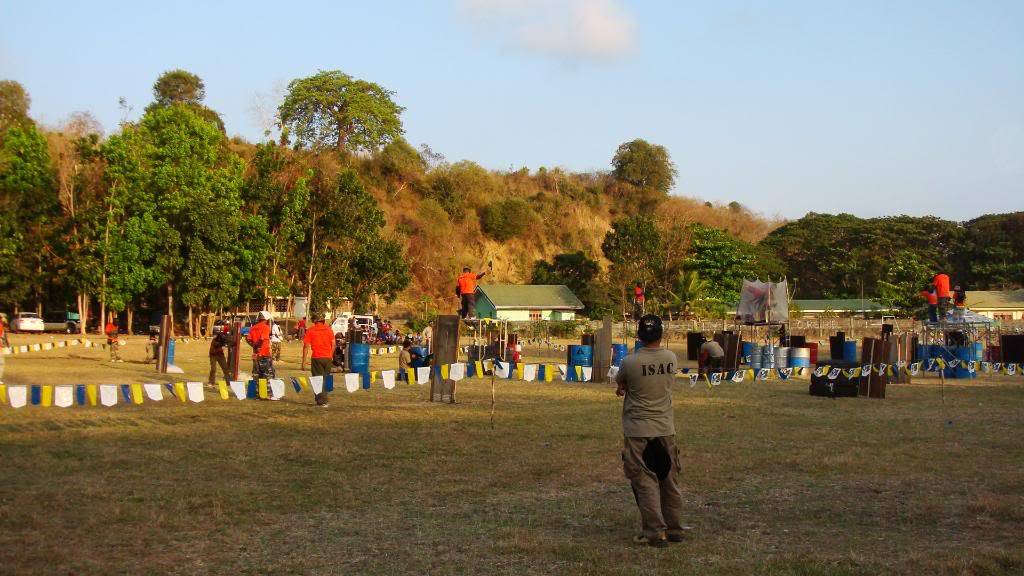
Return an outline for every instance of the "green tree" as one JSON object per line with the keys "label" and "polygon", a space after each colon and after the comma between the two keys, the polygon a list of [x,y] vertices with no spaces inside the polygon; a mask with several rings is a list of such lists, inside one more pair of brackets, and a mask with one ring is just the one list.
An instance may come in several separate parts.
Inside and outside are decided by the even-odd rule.
{"label": "green tree", "polygon": [[642,139],[636,139],[619,146],[612,160],[614,177],[642,189],[653,189],[666,195],[674,184],[677,171],[670,158],[668,151],[664,146],[652,144]]}
{"label": "green tree", "polygon": [[161,106],[169,106],[175,104],[182,104],[199,105],[205,98],[205,84],[199,76],[182,69],[176,69],[162,73],[153,86],[153,92],[156,103]]}
{"label": "green tree", "polygon": [[537,285],[566,285],[581,301],[585,307],[583,314],[596,318],[610,312],[611,307],[605,287],[600,278],[601,266],[582,251],[557,254],[551,262],[544,260],[537,260],[533,265],[530,283]]}
{"label": "green tree", "polygon": [[[255,276],[250,263],[263,261],[265,256],[244,254],[248,250],[263,251],[269,244],[263,216],[242,215],[243,161],[228,150],[223,134],[186,104],[152,107],[136,126],[127,126],[123,132],[111,138],[103,148],[111,190],[103,244],[106,285],[101,293],[107,303],[116,307],[143,286],[162,286],[167,300],[168,313],[173,313],[175,292],[189,308],[222,306],[236,299],[243,279]],[[134,252],[123,240],[139,243],[140,249]],[[243,238],[243,230],[251,235]]]}
{"label": "green tree", "polygon": [[391,184],[392,194],[397,195],[410,184],[421,180],[424,176],[428,165],[418,151],[402,138],[397,138],[385,146],[376,157],[380,172]]}
{"label": "green tree", "polygon": [[220,115],[203,104],[205,97],[205,84],[199,76],[185,70],[177,69],[162,73],[153,86],[154,102],[147,108],[147,112],[156,107],[165,107],[175,105],[180,105],[188,107],[201,118],[215,125],[223,135],[227,131]]}
{"label": "green tree", "polygon": [[877,297],[878,301],[888,307],[896,309],[906,315],[910,315],[915,310],[921,308],[924,302],[919,294],[923,286],[929,283],[935,273],[913,252],[908,251],[897,255],[895,259],[890,262],[877,284]]}
{"label": "green tree", "polygon": [[[638,282],[646,288],[653,288],[664,265],[663,238],[653,219],[643,214],[615,220],[612,225],[612,230],[606,233],[602,246],[603,255],[612,263],[609,272],[611,285],[618,287],[622,292],[622,302],[626,301],[625,290]],[[652,296],[656,296],[657,290],[650,290]]]}
{"label": "green tree", "polygon": [[12,80],[0,80],[0,135],[13,125],[31,123],[28,114],[31,101],[29,96],[20,83]]}
{"label": "green tree", "polygon": [[292,271],[286,267],[289,257],[299,246],[307,234],[306,212],[310,194],[309,187],[310,172],[299,167],[295,159],[290,157],[287,150],[272,143],[257,146],[242,193],[246,214],[263,217],[270,244],[266,253],[267,261],[256,264],[260,271],[258,283],[265,305],[269,306],[272,296],[286,296],[291,288]]}
{"label": "green tree", "polygon": [[701,280],[706,283],[705,295],[707,299],[727,306],[739,302],[739,292],[743,279],[759,277],[766,280],[769,276],[777,278],[784,275],[785,270],[782,264],[774,255],[746,242],[733,237],[725,231],[700,224],[691,224],[691,251],[684,263],[685,270],[696,272]]}
{"label": "green tree", "polygon": [[402,244],[396,240],[377,237],[359,247],[358,251],[351,263],[351,278],[350,287],[352,304],[356,310],[366,309],[371,296],[375,294],[381,297],[388,303],[392,303],[400,292],[407,288],[411,281],[408,264],[406,263]]}
{"label": "green tree", "polygon": [[484,208],[481,215],[481,228],[485,234],[498,241],[506,241],[519,236],[529,229],[537,221],[536,216],[527,202],[519,198],[508,198],[492,203]]}
{"label": "green tree", "polygon": [[32,123],[11,125],[0,137],[0,242],[0,300],[16,306],[31,294],[37,309],[41,309],[46,276],[44,272],[50,264],[53,249],[51,233],[60,212],[52,165],[46,140]]}
{"label": "green tree", "polygon": [[964,224],[966,239],[958,255],[958,263],[966,282],[975,289],[1010,289],[1024,286],[1024,211],[1006,214],[981,216]]}
{"label": "green tree", "polygon": [[323,147],[336,148],[339,152],[374,151],[400,137],[403,132],[400,115],[404,109],[393,101],[393,93],[374,83],[357,79],[336,70],[319,72],[312,76],[294,80],[289,84],[287,94],[278,111],[283,139],[292,136],[299,145],[316,148]]}

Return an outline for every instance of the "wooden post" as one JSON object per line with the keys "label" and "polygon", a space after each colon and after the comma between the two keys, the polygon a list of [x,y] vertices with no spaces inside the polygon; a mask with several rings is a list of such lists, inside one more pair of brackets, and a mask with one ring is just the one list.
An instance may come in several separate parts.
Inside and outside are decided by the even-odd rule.
{"label": "wooden post", "polygon": [[597,383],[602,383],[607,381],[607,374],[610,368],[611,364],[612,328],[612,318],[606,317],[603,322],[603,327],[595,332],[593,344],[592,369],[592,374],[591,381]]}
{"label": "wooden post", "polygon": [[[433,353],[435,365],[453,363],[457,361],[459,336],[461,321],[457,315],[444,315],[437,318],[433,332]],[[456,403],[456,383],[449,379],[442,379],[438,371],[432,370],[433,376],[431,380],[431,401],[452,403]]]}

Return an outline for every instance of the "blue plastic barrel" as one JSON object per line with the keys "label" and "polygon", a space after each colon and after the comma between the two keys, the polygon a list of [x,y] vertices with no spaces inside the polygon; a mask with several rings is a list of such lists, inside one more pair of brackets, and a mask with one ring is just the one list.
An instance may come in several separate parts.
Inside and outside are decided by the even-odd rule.
{"label": "blue plastic barrel", "polygon": [[854,340],[848,340],[844,342],[843,349],[843,360],[855,362],[859,360],[857,354],[857,342]]}
{"label": "blue plastic barrel", "polygon": [[585,345],[570,345],[568,351],[568,363],[567,376],[569,381],[576,381],[576,366],[587,367],[592,366],[592,347]]}
{"label": "blue plastic barrel", "polygon": [[[754,345],[754,343],[745,341],[741,343],[741,361],[746,361],[743,359],[750,359]],[[748,362],[750,360],[745,360]]]}
{"label": "blue plastic barrel", "polygon": [[612,366],[620,366],[622,361],[628,353],[628,345],[624,344],[612,344]]}
{"label": "blue plastic barrel", "polygon": [[349,343],[348,370],[350,372],[359,373],[362,377],[363,387],[368,389],[369,385],[370,361],[370,345],[363,343]]}

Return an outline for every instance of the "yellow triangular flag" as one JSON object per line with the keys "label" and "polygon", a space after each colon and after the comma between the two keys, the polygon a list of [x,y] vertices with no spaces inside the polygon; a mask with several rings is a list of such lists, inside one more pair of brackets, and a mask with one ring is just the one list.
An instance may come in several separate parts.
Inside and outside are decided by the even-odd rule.
{"label": "yellow triangular flag", "polygon": [[229,391],[227,383],[224,381],[218,381],[218,389],[221,399],[225,400],[229,400]]}
{"label": "yellow triangular flag", "polygon": [[944,369],[946,368],[946,364],[945,360],[941,358],[937,358],[936,360],[936,364],[938,365],[940,369]]}
{"label": "yellow triangular flag", "polygon": [[2,384],[0,384],[0,404],[7,404],[7,402],[6,385]]}
{"label": "yellow triangular flag", "polygon": [[412,384],[416,384],[416,378],[415,369],[411,368],[406,368],[407,379],[407,383]]}
{"label": "yellow triangular flag", "polygon": [[185,402],[187,394],[186,393],[186,384],[183,382],[175,382],[174,385],[175,394],[181,402]]}
{"label": "yellow triangular flag", "polygon": [[521,363],[520,363],[516,365],[516,379],[519,380],[523,380],[524,376],[524,369],[525,365]]}
{"label": "yellow triangular flag", "polygon": [[545,366],[545,382],[553,382],[554,376],[556,369],[554,365],[549,364]]}
{"label": "yellow triangular flag", "polygon": [[98,390],[97,385],[93,384],[87,384],[86,387],[86,393],[88,402],[90,406],[97,406],[97,396]]}
{"label": "yellow triangular flag", "polygon": [[48,407],[52,405],[53,395],[53,387],[49,385],[41,385],[41,406]]}
{"label": "yellow triangular flag", "polygon": [[377,379],[378,373],[377,371],[371,371],[370,376],[371,386],[375,383]]}
{"label": "yellow triangular flag", "polygon": [[442,364],[440,368],[441,374],[441,378],[444,380],[450,379],[449,378],[450,365],[446,364]]}
{"label": "yellow triangular flag", "polygon": [[578,365],[577,365],[573,368],[575,368],[575,373],[577,382],[578,381],[582,381],[582,367]]}
{"label": "yellow triangular flag", "polygon": [[134,383],[130,385],[130,391],[133,403],[138,404],[143,404],[143,386],[139,383]]}
{"label": "yellow triangular flag", "polygon": [[268,384],[266,379],[258,379],[258,396],[260,399],[264,399],[268,398]]}

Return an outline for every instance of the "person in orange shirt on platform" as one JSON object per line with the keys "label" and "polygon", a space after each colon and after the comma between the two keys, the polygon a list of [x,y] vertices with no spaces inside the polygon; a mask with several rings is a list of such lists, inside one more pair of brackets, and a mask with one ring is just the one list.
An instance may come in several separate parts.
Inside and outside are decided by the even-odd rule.
{"label": "person in orange shirt on platform", "polygon": [[[310,368],[312,376],[327,376],[331,373],[335,343],[335,336],[332,329],[326,325],[323,313],[315,313],[313,317],[314,324],[307,330],[303,338],[302,369],[306,364],[307,352],[311,352]],[[315,405],[319,407],[328,407],[327,393],[323,391],[315,396]]]}
{"label": "person in orange shirt on platform", "polygon": [[934,285],[926,285],[920,293],[923,298],[925,298],[928,304],[928,313],[929,321],[933,323],[938,322],[938,315],[937,311],[938,305],[938,296]]}
{"label": "person in orange shirt on platform", "polygon": [[460,317],[464,319],[469,318],[475,318],[475,292],[478,280],[485,276],[486,272],[481,272],[477,274],[472,273],[470,267],[463,267],[463,273],[457,278],[456,294],[461,297],[461,302]]}
{"label": "person in orange shirt on platform", "polygon": [[935,287],[938,300],[938,312],[940,321],[945,321],[947,311],[949,310],[951,298],[950,287],[950,280],[949,276],[943,273],[939,273],[934,276],[933,283]]}

